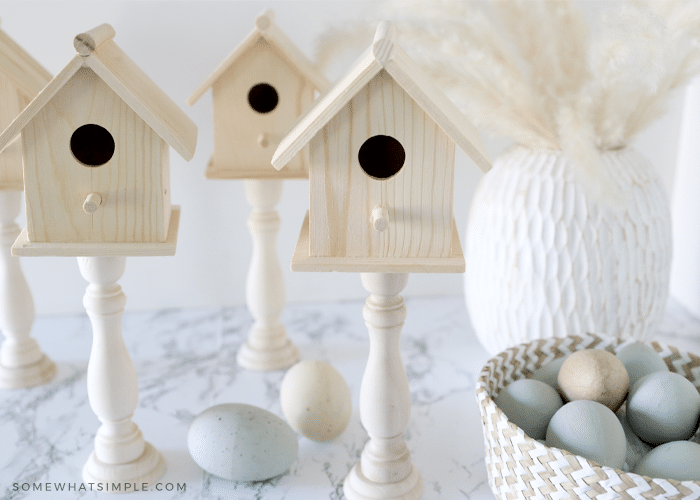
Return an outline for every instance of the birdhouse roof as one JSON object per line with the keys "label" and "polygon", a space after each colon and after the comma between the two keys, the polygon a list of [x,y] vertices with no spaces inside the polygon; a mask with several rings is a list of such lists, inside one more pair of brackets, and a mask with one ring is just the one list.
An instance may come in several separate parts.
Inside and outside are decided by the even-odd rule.
{"label": "birdhouse roof", "polygon": [[434,121],[474,162],[484,173],[491,168],[491,163],[477,130],[473,125],[400,47],[395,42],[395,29],[389,22],[383,21],[378,26],[372,46],[366,50],[348,72],[320,97],[309,111],[300,117],[280,143],[272,159],[273,166],[278,170],[282,168],[375,76],[383,69],[387,72]]}
{"label": "birdhouse roof", "polygon": [[329,83],[326,78],[303,53],[274,23],[274,13],[271,9],[267,9],[257,16],[255,20],[255,27],[243,41],[232,51],[192,94],[187,100],[188,105],[192,105],[244,54],[262,38],[287,61],[290,65],[298,70],[317,90],[321,91],[328,87]]}
{"label": "birdhouse roof", "polygon": [[196,145],[197,127],[189,118],[113,41],[116,31],[108,24],[103,24],[88,32],[77,35],[74,40],[74,45],[78,53],[60,73],[55,76],[0,136],[0,150],[7,146],[36,115],[76,73],[80,68],[85,67],[93,71],[165,141],[187,161],[193,157]]}
{"label": "birdhouse roof", "polygon": [[4,32],[0,29],[0,72],[10,80],[14,86],[22,92],[27,98],[31,99],[39,93],[51,79],[51,74],[45,69],[30,55]]}

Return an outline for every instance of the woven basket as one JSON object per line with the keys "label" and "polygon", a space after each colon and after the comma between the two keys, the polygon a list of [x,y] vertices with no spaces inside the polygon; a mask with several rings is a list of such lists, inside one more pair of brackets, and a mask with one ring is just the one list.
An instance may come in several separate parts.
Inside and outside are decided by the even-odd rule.
{"label": "woven basket", "polygon": [[[588,334],[539,340],[507,349],[488,361],[481,372],[476,391],[485,439],[486,463],[490,488],[500,500],[540,498],[562,499],[569,498],[612,500],[617,498],[634,499],[700,499],[700,481],[679,481],[668,479],[654,479],[600,465],[580,456],[555,448],[550,448],[531,438],[520,428],[508,420],[492,399],[506,385],[520,378],[529,377],[534,370],[568,353],[590,348],[605,349],[612,352],[633,341]],[[700,388],[700,357],[682,352],[675,348],[652,341],[651,346],[662,356],[671,371],[682,374]]]}

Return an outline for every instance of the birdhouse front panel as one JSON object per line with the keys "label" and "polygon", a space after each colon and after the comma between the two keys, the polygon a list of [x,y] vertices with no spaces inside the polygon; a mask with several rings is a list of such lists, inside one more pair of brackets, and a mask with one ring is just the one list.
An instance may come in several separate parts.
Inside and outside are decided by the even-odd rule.
{"label": "birdhouse front panel", "polygon": [[271,158],[280,141],[300,114],[314,99],[314,87],[298,70],[294,69],[261,37],[255,44],[218,78],[212,86],[213,93],[214,149],[212,163],[206,174],[208,178],[262,178],[307,177],[308,166],[305,155],[300,155],[288,164],[289,172],[277,172],[271,164]]}
{"label": "birdhouse front panel", "polygon": [[26,181],[27,231],[31,242],[72,243],[105,242],[109,243],[162,242],[166,239],[171,209],[168,189],[169,147],[126,103],[89,68],[82,67],[70,79],[21,131],[25,161],[24,172]]}
{"label": "birdhouse front panel", "polygon": [[451,255],[453,227],[453,181],[455,144],[445,133],[385,70],[381,70],[309,141],[310,163],[309,255],[313,257],[369,257],[374,258],[447,257]]}
{"label": "birdhouse front panel", "polygon": [[[23,190],[22,157],[21,140],[16,140],[14,143],[9,145],[0,155],[0,190]],[[29,102],[29,99],[22,94],[8,78],[0,73],[0,129],[6,128],[19,114]]]}

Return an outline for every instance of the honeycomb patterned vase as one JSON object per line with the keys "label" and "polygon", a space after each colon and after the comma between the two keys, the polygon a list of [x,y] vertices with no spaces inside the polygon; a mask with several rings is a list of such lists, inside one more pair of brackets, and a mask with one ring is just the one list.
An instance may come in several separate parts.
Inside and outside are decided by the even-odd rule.
{"label": "honeycomb patterned vase", "polygon": [[619,193],[617,203],[608,203],[604,196],[592,196],[575,178],[574,165],[558,151],[532,151],[518,145],[503,153],[495,162],[492,170],[482,178],[474,197],[466,232],[466,250],[465,297],[472,323],[480,342],[492,355],[517,344],[545,338],[560,337],[594,331],[624,338],[648,339],[656,329],[664,310],[668,294],[671,254],[671,223],[669,201],[661,180],[647,159],[630,147],[600,153],[605,177],[613,192]]}

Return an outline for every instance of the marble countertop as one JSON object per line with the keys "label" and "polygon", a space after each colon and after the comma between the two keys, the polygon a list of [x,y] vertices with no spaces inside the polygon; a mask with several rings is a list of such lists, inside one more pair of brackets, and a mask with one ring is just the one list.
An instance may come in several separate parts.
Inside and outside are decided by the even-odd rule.
{"label": "marble countertop", "polygon": [[[235,361],[236,350],[244,340],[253,321],[245,308],[178,310],[124,314],[123,334],[139,377],[140,401],[133,418],[148,441],[163,453],[168,467],[160,487],[173,490],[132,493],[129,498],[309,500],[342,500],[342,481],[359,456],[367,436],[359,420],[358,395],[368,351],[367,333],[361,314],[363,301],[287,306],[282,318],[303,359],[322,359],[334,365],[346,379],[352,392],[354,411],[347,430],[333,442],[320,445],[300,436],[298,458],[287,473],[272,480],[254,483],[236,483],[207,475],[191,460],[186,447],[187,428],[196,415],[213,404],[239,402],[257,405],[281,416],[279,389],[284,372],[259,373],[239,369]],[[424,476],[426,500],[494,499],[487,482],[481,426],[474,392],[479,370],[489,357],[473,334],[462,297],[407,299],[408,316],[400,343],[412,394],[412,415],[406,438],[415,464]],[[89,406],[86,387],[86,373],[91,343],[91,328],[87,315],[37,318],[33,332],[43,351],[57,363],[58,374],[50,384],[26,390],[0,391],[0,498],[96,498],[106,494],[86,491],[23,491],[24,485],[55,483],[80,488],[82,467],[91,452],[99,422]],[[700,322],[672,300],[668,305],[657,339],[685,350],[700,353]]]}

